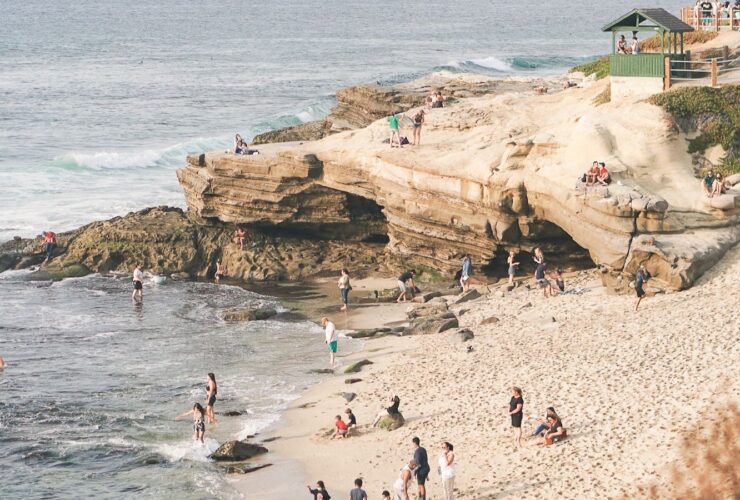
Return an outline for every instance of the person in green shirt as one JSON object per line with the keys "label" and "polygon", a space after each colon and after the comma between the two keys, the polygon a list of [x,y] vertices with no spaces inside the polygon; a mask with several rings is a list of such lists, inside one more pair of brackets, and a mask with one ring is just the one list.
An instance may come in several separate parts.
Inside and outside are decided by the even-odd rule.
{"label": "person in green shirt", "polygon": [[389,124],[390,130],[390,146],[394,148],[394,139],[397,147],[401,147],[399,128],[399,119],[398,115],[390,115],[387,119]]}
{"label": "person in green shirt", "polygon": [[709,170],[704,177],[702,184],[704,192],[707,197],[713,197],[713,186],[715,178],[713,171]]}

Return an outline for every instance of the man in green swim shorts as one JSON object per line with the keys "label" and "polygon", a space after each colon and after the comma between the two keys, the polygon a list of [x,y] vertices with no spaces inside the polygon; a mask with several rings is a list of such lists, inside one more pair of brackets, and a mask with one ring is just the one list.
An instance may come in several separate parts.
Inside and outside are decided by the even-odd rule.
{"label": "man in green swim shorts", "polygon": [[399,119],[398,115],[392,115],[387,118],[389,124],[390,130],[390,146],[394,148],[394,139],[398,147],[401,147],[399,127]]}
{"label": "man in green swim shorts", "polygon": [[330,352],[330,364],[333,369],[335,362],[335,357],[337,350],[337,345],[338,337],[335,325],[328,317],[323,317],[321,320],[321,324],[325,329],[325,341],[327,345]]}

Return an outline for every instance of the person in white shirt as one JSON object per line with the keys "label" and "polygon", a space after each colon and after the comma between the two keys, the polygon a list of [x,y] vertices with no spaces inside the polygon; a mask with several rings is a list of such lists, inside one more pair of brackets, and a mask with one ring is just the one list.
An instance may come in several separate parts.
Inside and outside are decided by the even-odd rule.
{"label": "person in white shirt", "polygon": [[634,55],[638,55],[640,52],[640,47],[639,42],[637,36],[633,36],[632,42],[631,45],[631,53]]}
{"label": "person in white shirt", "polygon": [[337,350],[337,346],[338,336],[334,323],[327,317],[323,317],[321,320],[321,324],[325,329],[325,341],[330,352],[330,364],[333,368],[335,364],[335,358]]}
{"label": "person in white shirt", "polygon": [[139,302],[143,302],[143,282],[144,274],[140,264],[137,264],[133,273],[133,282],[134,290],[132,296],[132,300]]}

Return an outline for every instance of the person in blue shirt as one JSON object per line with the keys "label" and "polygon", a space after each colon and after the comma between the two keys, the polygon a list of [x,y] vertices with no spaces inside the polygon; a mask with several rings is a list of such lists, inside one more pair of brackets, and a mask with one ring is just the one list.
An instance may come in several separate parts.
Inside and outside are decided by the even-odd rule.
{"label": "person in blue shirt", "polygon": [[469,289],[469,282],[470,276],[472,272],[472,263],[470,255],[466,254],[463,259],[462,264],[462,271],[461,275],[460,282],[463,292],[467,292]]}

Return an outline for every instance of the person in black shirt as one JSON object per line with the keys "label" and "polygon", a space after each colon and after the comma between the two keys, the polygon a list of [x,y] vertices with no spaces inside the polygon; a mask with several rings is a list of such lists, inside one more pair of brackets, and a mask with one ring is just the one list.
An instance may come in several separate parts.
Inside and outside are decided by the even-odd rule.
{"label": "person in black shirt", "polygon": [[347,415],[348,421],[348,429],[351,430],[351,429],[356,427],[357,425],[356,417],[355,416],[350,408],[345,409],[345,414]]}
{"label": "person in black shirt", "polygon": [[396,302],[405,302],[409,297],[410,299],[409,286],[413,294],[415,287],[413,280],[415,273],[414,269],[403,273],[399,276],[397,283],[400,291],[401,292]]}
{"label": "person in black shirt", "polygon": [[645,283],[650,279],[651,275],[646,269],[644,265],[640,265],[640,266],[636,275],[635,284],[635,288],[636,294],[638,298],[636,303],[635,310],[636,311],[638,310],[641,300],[645,296],[645,292],[643,288],[644,283]]}
{"label": "person in black shirt", "polygon": [[703,1],[700,5],[700,9],[701,11],[703,24],[711,24],[712,18],[713,7],[712,2],[708,1]]}
{"label": "person in black shirt", "polygon": [[420,446],[420,440],[417,436],[412,439],[414,447],[414,460],[418,466],[414,471],[417,481],[419,494],[418,497],[419,500],[426,500],[426,494],[425,483],[430,472],[430,468],[426,449]]}
{"label": "person in black shirt", "polygon": [[330,496],[326,489],[323,481],[317,481],[316,488],[312,488],[309,486],[307,486],[309,491],[313,496],[314,500],[330,500]]}
{"label": "person in black shirt", "polygon": [[377,426],[381,419],[387,416],[391,416],[399,414],[400,398],[395,394],[390,400],[391,406],[387,407],[380,411],[376,417],[375,421],[373,423],[373,427]]}
{"label": "person in black shirt", "polygon": [[523,417],[523,406],[524,402],[521,389],[517,387],[512,387],[512,395],[509,406],[509,414],[511,417],[511,423],[514,430],[515,443],[518,448],[522,447],[521,440],[522,433],[521,429]]}

